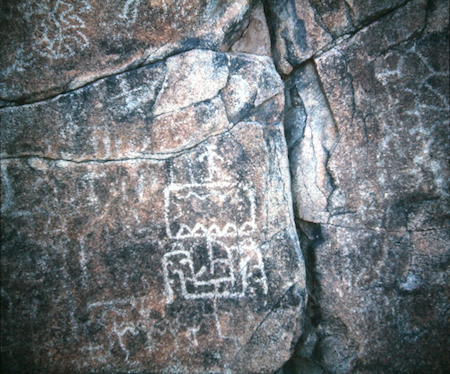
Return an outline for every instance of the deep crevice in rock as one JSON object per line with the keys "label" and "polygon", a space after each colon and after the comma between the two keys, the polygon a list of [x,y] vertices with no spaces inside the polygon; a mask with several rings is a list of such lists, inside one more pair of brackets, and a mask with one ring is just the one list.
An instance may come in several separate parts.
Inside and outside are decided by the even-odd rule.
{"label": "deep crevice in rock", "polygon": [[316,273],[317,258],[315,252],[318,245],[322,243],[324,239],[321,230],[321,224],[296,219],[296,225],[303,254],[306,268],[306,280],[308,295],[308,302],[306,307],[305,322],[302,335],[297,343],[294,355],[286,365],[284,369],[284,374],[294,373],[299,370],[306,373],[316,373],[319,369],[327,373],[328,371],[320,365],[321,360],[319,344],[324,335],[320,328],[322,319],[321,296],[321,286]]}

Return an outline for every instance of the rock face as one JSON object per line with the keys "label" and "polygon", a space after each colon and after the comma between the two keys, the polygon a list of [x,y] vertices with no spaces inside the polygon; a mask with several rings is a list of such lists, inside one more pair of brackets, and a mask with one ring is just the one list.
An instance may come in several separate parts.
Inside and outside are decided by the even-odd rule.
{"label": "rock face", "polygon": [[289,0],[285,1],[275,0],[265,0],[268,16],[269,26],[272,32],[274,46],[273,57],[281,74],[288,74],[296,67],[322,50],[327,48],[352,34],[375,19],[404,4],[408,0],[329,0],[325,1],[317,0]]}
{"label": "rock face", "polygon": [[1,256],[1,373],[163,373],[372,374],[447,373],[450,366],[450,179],[449,0],[120,0],[82,0],[6,1],[2,3],[0,17]]}
{"label": "rock face", "polygon": [[312,361],[331,373],[399,373],[422,372],[445,373],[450,365],[449,356],[450,255],[449,142],[449,77],[448,2],[412,1],[302,65],[286,81],[287,104],[286,121],[296,214],[308,265],[309,290],[313,295],[308,310],[309,321],[291,364],[298,372],[323,372],[320,368],[311,369]]}
{"label": "rock face", "polygon": [[145,372],[184,373],[222,372],[233,373],[271,373],[288,360],[299,336],[305,303],[305,273],[293,219],[287,153],[283,132],[284,87],[269,57],[234,55],[198,50],[179,54],[161,62],[101,80],[73,92],[34,104],[4,108],[0,111],[2,149],[2,368],[7,372]]}
{"label": "rock face", "polygon": [[235,42],[231,48],[231,51],[236,52],[241,52],[254,54],[271,56],[271,46],[270,35],[266,19],[264,12],[264,8],[262,2],[258,1],[250,16],[249,23],[241,38]]}
{"label": "rock face", "polygon": [[25,0],[5,0],[2,5],[0,24],[0,48],[2,52],[0,59],[0,98],[5,101],[31,102],[77,88],[102,77],[108,76],[137,66],[161,60],[169,55],[196,48],[202,48],[226,51],[248,21],[251,0],[219,0],[215,1],[191,0],[45,0],[41,1]]}

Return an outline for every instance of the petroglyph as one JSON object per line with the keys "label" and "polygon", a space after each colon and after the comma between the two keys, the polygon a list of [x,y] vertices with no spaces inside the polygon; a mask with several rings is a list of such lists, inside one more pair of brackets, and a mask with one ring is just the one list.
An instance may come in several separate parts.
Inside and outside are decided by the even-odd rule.
{"label": "petroglyph", "polygon": [[[35,102],[81,87],[100,78],[133,69],[141,64],[150,64],[187,50],[198,49],[226,50],[245,25],[252,1],[248,0],[228,1],[180,0],[116,0],[112,1],[94,0],[8,0],[2,8],[0,36],[3,42],[0,58],[0,97],[5,101],[16,101]],[[213,80],[204,83],[214,86],[218,76],[213,75]],[[202,82],[197,82],[197,86],[189,92],[193,96]],[[182,96],[180,88],[177,94],[178,101]],[[204,68],[207,73],[215,70]],[[6,105],[0,101],[0,106]]]}
{"label": "petroglyph", "polygon": [[[197,50],[172,57],[174,62],[169,70],[166,61],[107,78],[54,99],[28,105],[6,107],[1,110],[3,157],[1,161],[2,237],[2,267],[7,281],[2,287],[2,296],[8,303],[1,323],[8,327],[2,352],[17,372],[25,372],[29,366],[39,371],[192,373],[215,372],[225,367],[231,373],[255,372],[252,366],[262,351],[268,372],[280,367],[285,360],[299,329],[292,322],[303,309],[302,287],[304,278],[288,195],[288,170],[284,167],[285,147],[281,120],[284,101],[279,78],[269,60],[259,57],[232,55]],[[254,99],[260,91],[246,82],[264,82],[264,92],[271,92],[258,108]],[[241,88],[235,85],[222,95],[231,73],[245,81]],[[162,91],[171,101],[154,110]],[[298,292],[284,296],[293,284],[300,284]],[[240,348],[254,346],[252,339],[258,342],[258,349],[245,352]],[[128,14],[131,20],[136,2],[129,2]],[[281,338],[274,339],[270,324],[274,326]],[[240,95],[248,86],[252,96]],[[28,351],[27,342],[32,339],[34,345]],[[115,14],[122,12],[124,0]],[[181,87],[179,78],[189,83]],[[229,116],[235,105],[240,109]]]}
{"label": "petroglyph", "polygon": [[[174,285],[178,282],[183,298],[192,299],[236,298],[245,297],[251,281],[259,287],[267,295],[268,287],[261,254],[259,249],[251,239],[245,239],[240,246],[229,247],[221,241],[207,239],[206,244],[208,253],[207,264],[202,266],[199,271],[195,272],[195,265],[192,254],[198,247],[192,246],[187,250],[181,244],[174,244],[172,251],[165,254],[163,258],[163,272],[165,280],[167,303],[172,303],[174,299]],[[216,253],[222,251],[222,257]],[[249,289],[254,292],[254,288]]]}
{"label": "petroglyph", "polygon": [[132,24],[136,22],[136,20],[138,13],[138,8],[142,0],[127,0],[123,8],[122,12],[119,16],[120,18],[128,20],[128,24]]}
{"label": "petroglyph", "polygon": [[41,3],[35,12],[34,16],[40,16],[45,15],[46,17],[37,28],[36,33],[36,42],[34,49],[42,55],[51,59],[67,58],[73,56],[78,50],[82,50],[89,45],[89,41],[83,31],[86,26],[81,14],[90,12],[91,8],[90,4],[85,0],[81,0],[74,4],[62,0],[52,1],[48,0]]}
{"label": "petroglyph", "polygon": [[[174,293],[180,291],[183,298],[190,299],[238,298],[245,297],[248,291],[255,292],[254,286],[249,288],[250,283],[267,294],[268,288],[261,252],[250,236],[256,229],[256,217],[255,194],[252,188],[232,180],[228,175],[222,175],[218,162],[225,160],[217,154],[215,145],[209,145],[204,153],[196,158],[201,161],[205,160],[207,164],[207,176],[204,183],[174,183],[173,171],[171,182],[164,192],[166,234],[174,241],[171,251],[163,255],[162,262],[167,303],[174,303]],[[204,262],[200,263],[194,259],[198,251],[204,251],[206,256],[199,256]],[[228,239],[232,239],[231,244],[224,243]]]}

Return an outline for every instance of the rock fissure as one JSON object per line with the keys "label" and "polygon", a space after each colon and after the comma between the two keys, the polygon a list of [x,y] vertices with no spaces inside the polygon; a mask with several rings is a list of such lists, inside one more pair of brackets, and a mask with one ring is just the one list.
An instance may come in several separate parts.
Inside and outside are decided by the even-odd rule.
{"label": "rock fissure", "polygon": [[5,160],[28,159],[32,158],[41,159],[45,161],[49,161],[56,162],[60,161],[69,163],[80,164],[99,163],[101,164],[118,162],[139,161],[163,161],[173,159],[190,152],[196,148],[201,146],[206,143],[210,142],[211,138],[220,137],[227,134],[231,134],[231,130],[240,123],[236,123],[221,133],[211,135],[204,139],[200,142],[185,148],[180,151],[172,153],[165,153],[149,154],[137,156],[112,159],[77,159],[55,158],[43,156],[38,154],[8,155],[3,155],[0,161]]}
{"label": "rock fissure", "polygon": [[[87,87],[93,85],[99,81],[109,78],[120,77],[121,75],[129,73],[150,65],[154,65],[158,64],[163,63],[169,59],[178,55],[195,50],[200,50],[211,51],[208,49],[197,48],[187,49],[189,50],[175,51],[174,53],[165,55],[163,58],[155,60],[147,61],[137,64],[135,64],[124,70],[122,70],[106,75],[101,75],[97,77],[93,80],[87,81],[84,85],[77,86],[71,89],[67,89],[54,95],[35,100],[18,101],[10,100],[0,97],[0,100],[8,104],[4,106],[0,106],[0,112],[4,107],[17,106],[24,106],[52,100],[61,96],[75,92]],[[166,113],[160,113],[163,114],[168,114]]]}
{"label": "rock fissure", "polygon": [[[436,289],[434,277],[444,283],[448,272],[431,275],[435,265],[425,264],[422,256],[426,251],[441,259],[430,260],[440,264],[447,257],[442,254],[448,239],[447,217],[449,208],[442,193],[438,199],[444,205],[438,209],[435,201],[425,202],[419,193],[402,202],[391,201],[393,194],[407,194],[407,190],[418,190],[410,184],[402,188],[398,185],[397,178],[412,178],[420,184],[420,174],[409,173],[411,154],[417,154],[415,163],[422,159],[420,144],[417,149],[400,143],[410,141],[410,136],[422,126],[424,106],[417,106],[418,100],[426,100],[419,81],[420,63],[434,73],[437,65],[430,69],[428,63],[418,58],[412,59],[406,49],[414,42],[414,53],[435,37],[429,29],[438,30],[437,26],[430,27],[430,22],[439,23],[435,12],[445,12],[443,4],[420,1],[407,1],[370,20],[368,24],[336,43],[328,45],[311,57],[319,77],[318,81],[333,121],[339,130],[334,143],[326,153],[325,170],[330,177],[331,187],[325,210],[330,214],[326,220],[312,220],[303,215],[302,198],[294,199],[297,226],[306,264],[309,299],[304,332],[290,361],[284,368],[284,373],[304,372],[319,373],[358,373],[375,372],[383,367],[386,372],[408,372],[407,356],[417,363],[411,352],[422,357],[420,366],[441,373],[446,365],[441,345],[433,343],[424,336],[434,335],[432,318],[415,331],[423,330],[422,339],[442,353],[436,361],[427,360],[410,345],[402,350],[403,357],[395,354],[393,369],[391,359],[388,365],[370,349],[392,346],[385,338],[389,335],[395,342],[404,342],[400,336],[383,327],[382,318],[392,318],[398,330],[407,329],[405,319],[393,315],[409,302],[404,299],[414,290],[419,304],[424,292],[436,292],[449,299]],[[316,179],[305,178],[306,163],[297,170],[298,153],[289,151],[292,178],[305,187],[304,197],[311,199],[306,183],[317,185]],[[412,119],[408,126],[406,119],[406,100],[400,100],[402,87],[407,87],[418,122]],[[378,325],[370,329],[378,338],[362,333],[369,314],[375,313]],[[287,84],[295,77],[301,82],[305,63],[298,66],[284,79]],[[355,312],[340,302],[341,297],[360,311],[360,322],[350,321],[348,316]],[[445,121],[443,116],[437,115],[426,124],[442,132]],[[324,116],[319,110],[309,113],[306,105],[307,116],[295,117],[298,125],[307,123],[309,116]],[[303,132],[299,142],[287,143],[294,149],[300,149],[308,140]],[[354,334],[350,329],[338,333],[332,332],[340,323],[357,329]],[[441,215],[442,223],[432,224],[432,210]],[[386,153],[387,147],[380,151],[381,142],[391,142],[391,153]],[[389,23],[401,19],[403,24],[395,31]],[[379,252],[383,258],[372,271],[370,261],[378,261]],[[439,141],[426,131],[429,145]],[[393,130],[396,122],[411,131]],[[321,232],[320,240],[313,235],[311,225]],[[299,95],[305,97],[308,87],[304,82]],[[287,99],[286,111],[288,120],[292,109]],[[444,63],[440,67],[448,77],[448,64]],[[314,146],[309,156],[312,163],[316,154]],[[399,157],[405,164],[399,165],[391,157]],[[442,89],[437,89],[436,100],[440,102]],[[448,105],[440,106],[442,114],[448,112]],[[421,143],[423,138],[414,137],[413,144]],[[390,302],[392,310],[388,311],[382,306]],[[448,29],[449,22],[445,21],[440,30]],[[446,175],[450,171],[445,167],[439,169]],[[409,320],[419,317],[412,311]],[[382,107],[384,101],[389,102],[389,108]],[[346,1],[355,16],[355,8]],[[386,167],[390,172],[384,172],[379,167]],[[392,139],[390,132],[395,134],[395,144]],[[361,192],[353,193],[360,188],[357,183],[361,184]],[[434,304],[433,308],[442,310],[440,306]],[[353,282],[350,289],[345,282]],[[371,171],[365,165],[373,165]]]}

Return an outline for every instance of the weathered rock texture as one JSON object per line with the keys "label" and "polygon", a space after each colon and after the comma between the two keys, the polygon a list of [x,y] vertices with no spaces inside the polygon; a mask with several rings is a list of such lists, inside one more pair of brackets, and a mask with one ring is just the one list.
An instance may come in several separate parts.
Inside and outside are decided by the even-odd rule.
{"label": "weathered rock texture", "polygon": [[43,0],[7,0],[2,3],[0,18],[0,98],[5,101],[31,102],[82,86],[99,78],[114,74],[144,64],[148,64],[165,58],[169,55],[196,48],[202,48],[226,51],[247,23],[251,0],[219,0],[213,1],[191,0]]}
{"label": "weathered rock texture", "polygon": [[4,108],[0,111],[2,130],[2,367],[5,372],[134,372],[201,373],[208,372],[271,373],[287,361],[300,334],[305,302],[305,273],[293,219],[287,156],[282,120],[284,104],[283,85],[270,58],[196,50],[177,55],[159,63],[107,78],[57,98],[27,105]]}
{"label": "weathered rock texture", "polygon": [[194,0],[82,0],[4,1],[0,12],[0,80],[2,257],[1,282],[2,372],[77,373],[249,373],[310,374],[447,373],[450,366],[450,178],[449,5],[448,0]]}
{"label": "weathered rock texture", "polygon": [[270,35],[265,16],[263,4],[259,1],[258,1],[250,16],[249,23],[241,38],[234,43],[230,50],[234,52],[240,52],[271,56],[271,46]]}
{"label": "weathered rock texture", "polygon": [[288,370],[300,372],[363,373],[445,373],[450,366],[450,315],[450,259],[449,138],[449,78],[448,1],[430,2],[419,0],[410,2],[378,20],[324,53],[302,64],[289,78],[286,85],[287,102],[286,121],[296,214],[308,267],[310,302],[308,308],[309,321]]}
{"label": "weathered rock texture", "polygon": [[400,6],[408,2],[405,0],[328,0],[324,1],[318,0],[264,0],[267,10],[269,25],[272,31],[273,47],[273,55],[279,71],[283,74],[288,74],[296,67],[322,50],[340,41],[374,20]]}

